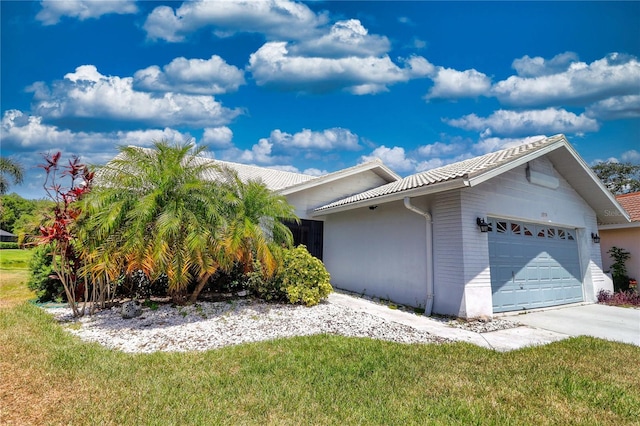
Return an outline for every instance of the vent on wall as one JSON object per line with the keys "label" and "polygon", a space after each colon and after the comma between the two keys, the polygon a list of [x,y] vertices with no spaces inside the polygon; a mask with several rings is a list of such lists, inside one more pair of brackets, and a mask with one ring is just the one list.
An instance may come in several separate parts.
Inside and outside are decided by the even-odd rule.
{"label": "vent on wall", "polygon": [[553,189],[557,189],[559,186],[559,179],[552,175],[547,171],[542,170],[537,168],[535,163],[528,163],[526,170],[526,176],[528,181],[533,184],[547,188]]}

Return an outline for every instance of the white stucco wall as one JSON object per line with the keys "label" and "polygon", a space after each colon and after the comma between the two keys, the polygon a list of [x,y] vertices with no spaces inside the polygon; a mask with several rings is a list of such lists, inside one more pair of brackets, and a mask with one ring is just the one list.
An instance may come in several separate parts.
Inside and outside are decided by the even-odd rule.
{"label": "white stucco wall", "polygon": [[401,304],[424,308],[426,304],[426,219],[406,209],[401,201],[379,205],[374,211],[366,207],[327,216],[325,222],[324,247],[323,260],[332,278],[331,283],[337,288],[384,299],[389,299]]}

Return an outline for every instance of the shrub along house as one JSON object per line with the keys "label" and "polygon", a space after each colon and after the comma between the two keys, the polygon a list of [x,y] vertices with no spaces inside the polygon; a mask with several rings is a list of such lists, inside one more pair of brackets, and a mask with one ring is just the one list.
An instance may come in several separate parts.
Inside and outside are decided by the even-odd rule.
{"label": "shrub along house", "polygon": [[598,224],[627,223],[630,217],[561,134],[528,144],[506,149],[403,178],[376,160],[319,177],[208,159],[236,170],[241,180],[260,179],[272,190],[283,194],[294,207],[302,223],[291,226],[297,244],[306,244],[310,252],[324,261],[334,287],[425,309],[426,314],[436,313],[471,318],[502,312],[546,307],[577,302],[595,302],[598,290],[612,286],[603,274],[600,247],[597,241]]}

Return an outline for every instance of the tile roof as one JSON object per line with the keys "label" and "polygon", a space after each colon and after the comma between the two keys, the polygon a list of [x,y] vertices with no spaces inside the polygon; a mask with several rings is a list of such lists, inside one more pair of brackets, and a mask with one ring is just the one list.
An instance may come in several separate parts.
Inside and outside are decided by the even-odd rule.
{"label": "tile roof", "polygon": [[458,179],[467,179],[490,171],[525,155],[565,139],[563,135],[558,135],[547,138],[543,138],[537,141],[508,148],[498,151],[412,175],[400,180],[328,204],[315,209],[316,212],[353,203],[409,190]]}
{"label": "tile roof", "polygon": [[616,196],[616,199],[619,203],[629,214],[633,222],[640,221],[640,192],[631,193],[619,195]]}
{"label": "tile roof", "polygon": [[[200,157],[197,159],[203,161],[208,161],[223,167],[227,167],[233,170],[237,173],[240,180],[245,182],[249,180],[261,180],[271,191],[276,191],[318,178],[315,176],[256,166]],[[213,171],[208,172],[203,178],[213,180],[219,178],[219,175]]]}

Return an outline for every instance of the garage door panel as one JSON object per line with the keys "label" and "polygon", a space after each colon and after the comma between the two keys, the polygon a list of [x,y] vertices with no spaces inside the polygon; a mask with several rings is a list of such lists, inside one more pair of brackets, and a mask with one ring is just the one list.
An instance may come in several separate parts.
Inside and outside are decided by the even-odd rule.
{"label": "garage door panel", "polygon": [[537,225],[514,221],[490,219],[489,246],[490,264],[494,312],[536,308],[582,301],[582,279],[580,272],[578,250],[574,230],[548,225]]}

